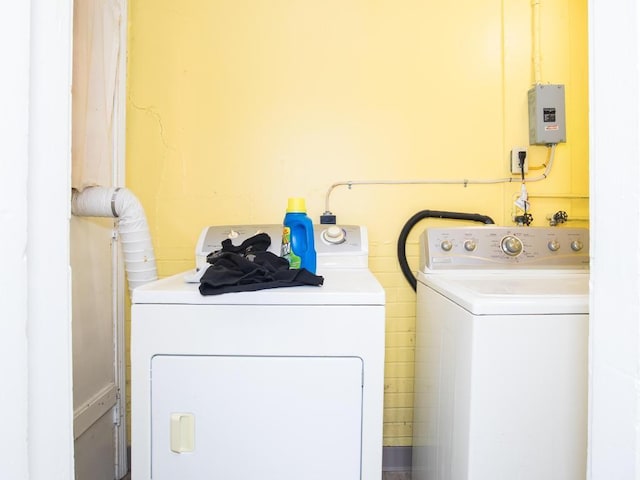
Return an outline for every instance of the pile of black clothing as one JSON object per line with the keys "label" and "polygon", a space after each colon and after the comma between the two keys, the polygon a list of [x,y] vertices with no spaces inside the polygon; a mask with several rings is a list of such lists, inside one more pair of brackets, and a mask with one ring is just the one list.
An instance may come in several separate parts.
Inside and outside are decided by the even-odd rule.
{"label": "pile of black clothing", "polygon": [[254,291],[264,289],[307,285],[318,286],[323,285],[324,277],[316,275],[305,269],[290,269],[288,260],[278,256],[267,250],[271,243],[269,235],[265,233],[259,233],[247,239],[240,246],[234,246],[229,238],[222,242],[222,249],[208,255],[207,260],[209,265],[201,278],[199,288],[201,295],[214,295],[231,292]]}

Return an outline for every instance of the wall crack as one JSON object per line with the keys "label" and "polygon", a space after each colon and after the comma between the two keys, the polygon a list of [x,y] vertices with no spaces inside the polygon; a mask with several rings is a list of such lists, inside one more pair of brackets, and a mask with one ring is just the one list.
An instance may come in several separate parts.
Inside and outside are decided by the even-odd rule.
{"label": "wall crack", "polygon": [[129,102],[135,109],[145,113],[149,115],[155,119],[159,127],[161,141],[165,148],[169,150],[175,150],[175,148],[171,146],[167,140],[166,135],[166,131],[163,123],[161,114],[152,106],[143,106],[136,104],[134,100],[129,96],[128,98]]}

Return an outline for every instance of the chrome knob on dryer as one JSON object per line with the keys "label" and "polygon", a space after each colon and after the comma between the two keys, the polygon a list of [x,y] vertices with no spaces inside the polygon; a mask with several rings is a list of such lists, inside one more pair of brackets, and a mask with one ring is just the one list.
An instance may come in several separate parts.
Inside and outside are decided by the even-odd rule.
{"label": "chrome knob on dryer", "polygon": [[501,241],[501,248],[504,253],[510,256],[516,256],[523,252],[523,245],[520,239],[513,235],[506,235]]}
{"label": "chrome knob on dryer", "polygon": [[346,235],[344,230],[337,226],[332,226],[322,232],[322,236],[323,240],[330,244],[340,244],[346,241]]}
{"label": "chrome knob on dryer", "polygon": [[441,249],[444,251],[448,252],[452,250],[453,246],[452,242],[449,240],[443,240],[440,245]]}
{"label": "chrome knob on dryer", "polygon": [[582,241],[578,240],[575,240],[571,242],[571,249],[576,252],[578,252],[582,250],[584,246]]}

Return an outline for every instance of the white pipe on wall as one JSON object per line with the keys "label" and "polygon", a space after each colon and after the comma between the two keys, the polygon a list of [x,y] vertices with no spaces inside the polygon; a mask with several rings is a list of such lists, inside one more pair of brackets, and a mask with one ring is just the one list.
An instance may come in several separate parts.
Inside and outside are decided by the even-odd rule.
{"label": "white pipe on wall", "polygon": [[130,291],[139,286],[157,279],[157,271],[155,258],[149,230],[143,207],[133,193],[125,188],[105,187],[96,186],[86,188],[81,192],[73,189],[71,209],[73,215],[80,216],[118,218],[118,227],[124,256],[125,266]]}
{"label": "white pipe on wall", "polygon": [[534,84],[538,84],[541,83],[542,76],[541,69],[541,35],[540,12],[541,0],[532,0],[531,4],[532,8],[532,52]]}

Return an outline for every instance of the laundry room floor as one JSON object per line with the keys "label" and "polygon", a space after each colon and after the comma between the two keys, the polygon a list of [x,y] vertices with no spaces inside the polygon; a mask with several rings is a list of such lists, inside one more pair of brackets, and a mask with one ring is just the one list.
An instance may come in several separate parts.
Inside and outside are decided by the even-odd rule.
{"label": "laundry room floor", "polygon": [[382,475],[382,480],[411,480],[411,473],[409,472],[383,472]]}
{"label": "laundry room floor", "polygon": [[[411,476],[410,472],[382,472],[382,480],[411,480]],[[131,480],[131,476],[130,473],[120,480]]]}

